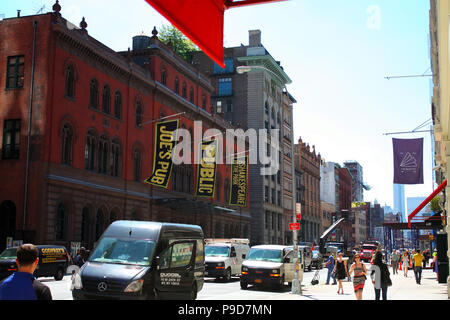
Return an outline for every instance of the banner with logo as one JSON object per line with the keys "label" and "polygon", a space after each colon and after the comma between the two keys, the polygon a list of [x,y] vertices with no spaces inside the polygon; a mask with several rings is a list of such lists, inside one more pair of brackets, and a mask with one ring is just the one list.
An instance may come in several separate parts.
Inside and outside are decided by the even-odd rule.
{"label": "banner with logo", "polygon": [[423,184],[423,138],[411,139],[397,139],[393,138],[393,147],[394,169],[394,183],[401,184]]}
{"label": "banner with logo", "polygon": [[178,129],[178,124],[179,120],[169,120],[171,121],[157,122],[155,128],[155,138],[154,159],[152,175],[143,182],[145,182],[160,187],[167,188],[170,178],[173,165],[172,158],[172,151],[177,142],[177,137],[174,137],[173,133]]}
{"label": "banner with logo", "polygon": [[229,205],[235,205],[246,207],[247,205],[248,179],[248,156],[244,156],[242,157],[234,158],[231,167],[231,177],[230,194]]}
{"label": "banner with logo", "polygon": [[216,141],[215,140],[211,141],[202,141],[201,145],[201,149],[200,162],[198,165],[197,176],[197,181],[196,196],[201,197],[214,197],[215,186],[216,172]]}

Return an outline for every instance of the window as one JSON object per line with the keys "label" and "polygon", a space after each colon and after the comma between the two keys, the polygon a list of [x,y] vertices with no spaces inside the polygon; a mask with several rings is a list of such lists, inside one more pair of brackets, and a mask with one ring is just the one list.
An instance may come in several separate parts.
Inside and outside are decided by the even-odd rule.
{"label": "window", "polygon": [[192,86],[190,88],[189,99],[191,103],[194,103],[194,90]]}
{"label": "window", "polygon": [[265,202],[269,202],[269,187],[267,186],[265,186],[265,195],[264,193],[265,198]]}
{"label": "window", "polygon": [[267,101],[266,101],[264,106],[265,114],[269,114],[269,106]]}
{"label": "window", "polygon": [[122,97],[120,91],[116,91],[114,97],[114,115],[117,119],[121,119],[122,109]]}
{"label": "window", "polygon": [[111,176],[118,177],[120,174],[121,162],[121,158],[120,154],[121,154],[120,142],[117,140],[113,140],[113,141],[111,145],[111,157],[110,161],[111,165]]}
{"label": "window", "polygon": [[102,103],[103,112],[109,114],[111,109],[110,108],[110,104],[111,98],[110,93],[110,89],[109,85],[105,85],[103,88]]}
{"label": "window", "polygon": [[63,204],[59,204],[57,209],[56,222],[55,228],[56,228],[55,232],[56,240],[64,240],[65,238],[65,229],[66,213],[66,209],[64,205]]}
{"label": "window", "polygon": [[142,103],[138,100],[136,103],[136,127],[139,127],[139,129],[142,125]]}
{"label": "window", "polygon": [[185,98],[187,97],[187,91],[186,84],[187,83],[183,82],[182,87],[182,97]]}
{"label": "window", "polygon": [[20,152],[20,125],[21,119],[15,119],[13,120],[4,120],[3,137],[3,145],[2,149],[4,154],[2,155],[3,159],[18,159]]}
{"label": "window", "polygon": [[89,240],[90,221],[89,220],[89,209],[86,207],[85,206],[82,210],[82,214],[81,231],[81,241],[84,242]]}
{"label": "window", "polygon": [[65,96],[70,98],[74,98],[75,94],[75,77],[74,68],[72,64],[68,65],[66,69],[65,86]]}
{"label": "window", "polygon": [[99,87],[98,82],[96,79],[92,79],[90,83],[90,95],[89,106],[93,108],[98,109],[98,105]]}
{"label": "window", "polygon": [[232,100],[230,99],[227,100],[227,105],[226,112],[233,112],[232,104]]}
{"label": "window", "polygon": [[85,169],[90,170],[94,170],[95,166],[95,162],[94,161],[95,157],[96,145],[96,141],[95,136],[92,132],[88,132],[86,137],[85,154]]}
{"label": "window", "polygon": [[[272,199],[272,204],[276,204],[276,190],[272,188],[272,197],[271,201]],[[273,178],[273,175],[272,176]]]}
{"label": "window", "polygon": [[220,78],[218,81],[218,95],[221,96],[228,96],[232,95],[232,83],[231,78]]}
{"label": "window", "polygon": [[98,209],[96,217],[95,228],[95,241],[97,241],[100,237],[103,232],[103,213],[101,209]]}
{"label": "window", "polygon": [[222,107],[222,103],[220,100],[216,102],[216,113],[220,113],[219,114],[223,112]]}
{"label": "window", "polygon": [[265,213],[265,229],[269,229],[270,219],[270,213],[271,212],[267,211]]}
{"label": "window", "polygon": [[107,173],[107,169],[109,150],[109,145],[108,140],[106,136],[102,135],[99,140],[98,154],[97,158],[98,162],[98,172],[101,173],[105,174]]}
{"label": "window", "polygon": [[167,74],[166,70],[164,68],[161,72],[161,85],[162,83],[165,87],[166,86]]}
{"label": "window", "polygon": [[71,165],[72,161],[73,138],[73,131],[72,127],[68,124],[63,125],[62,136],[62,143],[61,160],[62,164]]}
{"label": "window", "polygon": [[175,78],[174,89],[175,93],[179,94],[179,81],[178,77]]}
{"label": "window", "polygon": [[133,166],[134,180],[139,182],[141,179],[141,159],[142,157],[141,152],[140,150],[136,148],[133,153]]}
{"label": "window", "polygon": [[225,58],[224,60],[225,64],[225,68],[220,67],[218,64],[214,63],[213,70],[213,74],[221,74],[234,73],[234,63],[233,58]]}
{"label": "window", "polygon": [[206,101],[206,95],[203,94],[202,97],[202,108],[206,110],[207,102],[206,104],[207,99]]}
{"label": "window", "polygon": [[[170,247],[161,254],[160,263],[159,267],[162,269],[175,268],[184,267],[189,265],[191,261],[194,247],[194,243],[190,242],[184,242],[180,243],[176,243]],[[163,285],[167,285],[171,282],[164,282]]]}
{"label": "window", "polygon": [[24,80],[24,56],[23,55],[19,56],[12,56],[7,58],[7,69],[6,84],[6,88],[9,89],[23,88]]}

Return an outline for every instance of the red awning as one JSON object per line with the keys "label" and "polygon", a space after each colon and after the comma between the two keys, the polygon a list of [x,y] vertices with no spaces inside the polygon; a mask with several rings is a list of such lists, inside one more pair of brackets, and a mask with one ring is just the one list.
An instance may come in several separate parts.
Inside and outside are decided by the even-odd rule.
{"label": "red awning", "polygon": [[221,67],[225,69],[223,49],[223,31],[224,11],[229,8],[278,1],[285,1],[283,0],[184,0],[146,0],[150,5],[168,20],[180,31],[193,42]]}
{"label": "red awning", "polygon": [[447,184],[447,180],[445,180],[442,184],[419,205],[408,217],[408,227],[411,228],[411,221],[414,216],[421,210],[440,192],[445,188]]}

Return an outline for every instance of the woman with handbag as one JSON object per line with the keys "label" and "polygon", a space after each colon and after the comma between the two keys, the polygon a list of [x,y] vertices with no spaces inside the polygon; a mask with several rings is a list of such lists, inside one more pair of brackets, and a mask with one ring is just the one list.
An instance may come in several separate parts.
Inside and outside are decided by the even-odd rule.
{"label": "woman with handbag", "polygon": [[354,256],[355,261],[350,268],[349,273],[350,276],[354,271],[353,282],[353,283],[356,299],[358,300],[362,300],[362,298],[363,290],[366,278],[367,271],[365,265],[361,262],[360,257],[360,256],[357,252]]}
{"label": "woman with handbag", "polygon": [[377,251],[374,258],[374,262],[371,268],[371,273],[372,283],[374,284],[375,294],[375,300],[380,300],[380,291],[382,294],[382,299],[387,301],[387,291],[388,287],[392,285],[392,283],[389,275],[390,275],[387,265],[383,263],[382,258],[382,252]]}
{"label": "woman with handbag", "polygon": [[340,294],[338,293],[344,294],[343,289],[342,281],[346,278],[348,274],[346,262],[343,259],[343,254],[340,252],[338,255],[338,259],[333,270],[334,275],[335,273],[336,278],[338,281],[338,289],[337,293]]}

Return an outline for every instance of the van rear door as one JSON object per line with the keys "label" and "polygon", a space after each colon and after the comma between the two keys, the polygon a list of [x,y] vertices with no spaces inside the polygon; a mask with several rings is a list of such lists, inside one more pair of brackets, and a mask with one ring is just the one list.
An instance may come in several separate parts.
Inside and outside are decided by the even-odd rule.
{"label": "van rear door", "polygon": [[169,299],[186,298],[186,294],[190,292],[194,283],[194,265],[195,259],[194,255],[196,242],[192,240],[174,241],[160,254],[156,273],[155,286],[162,300],[163,299]]}

